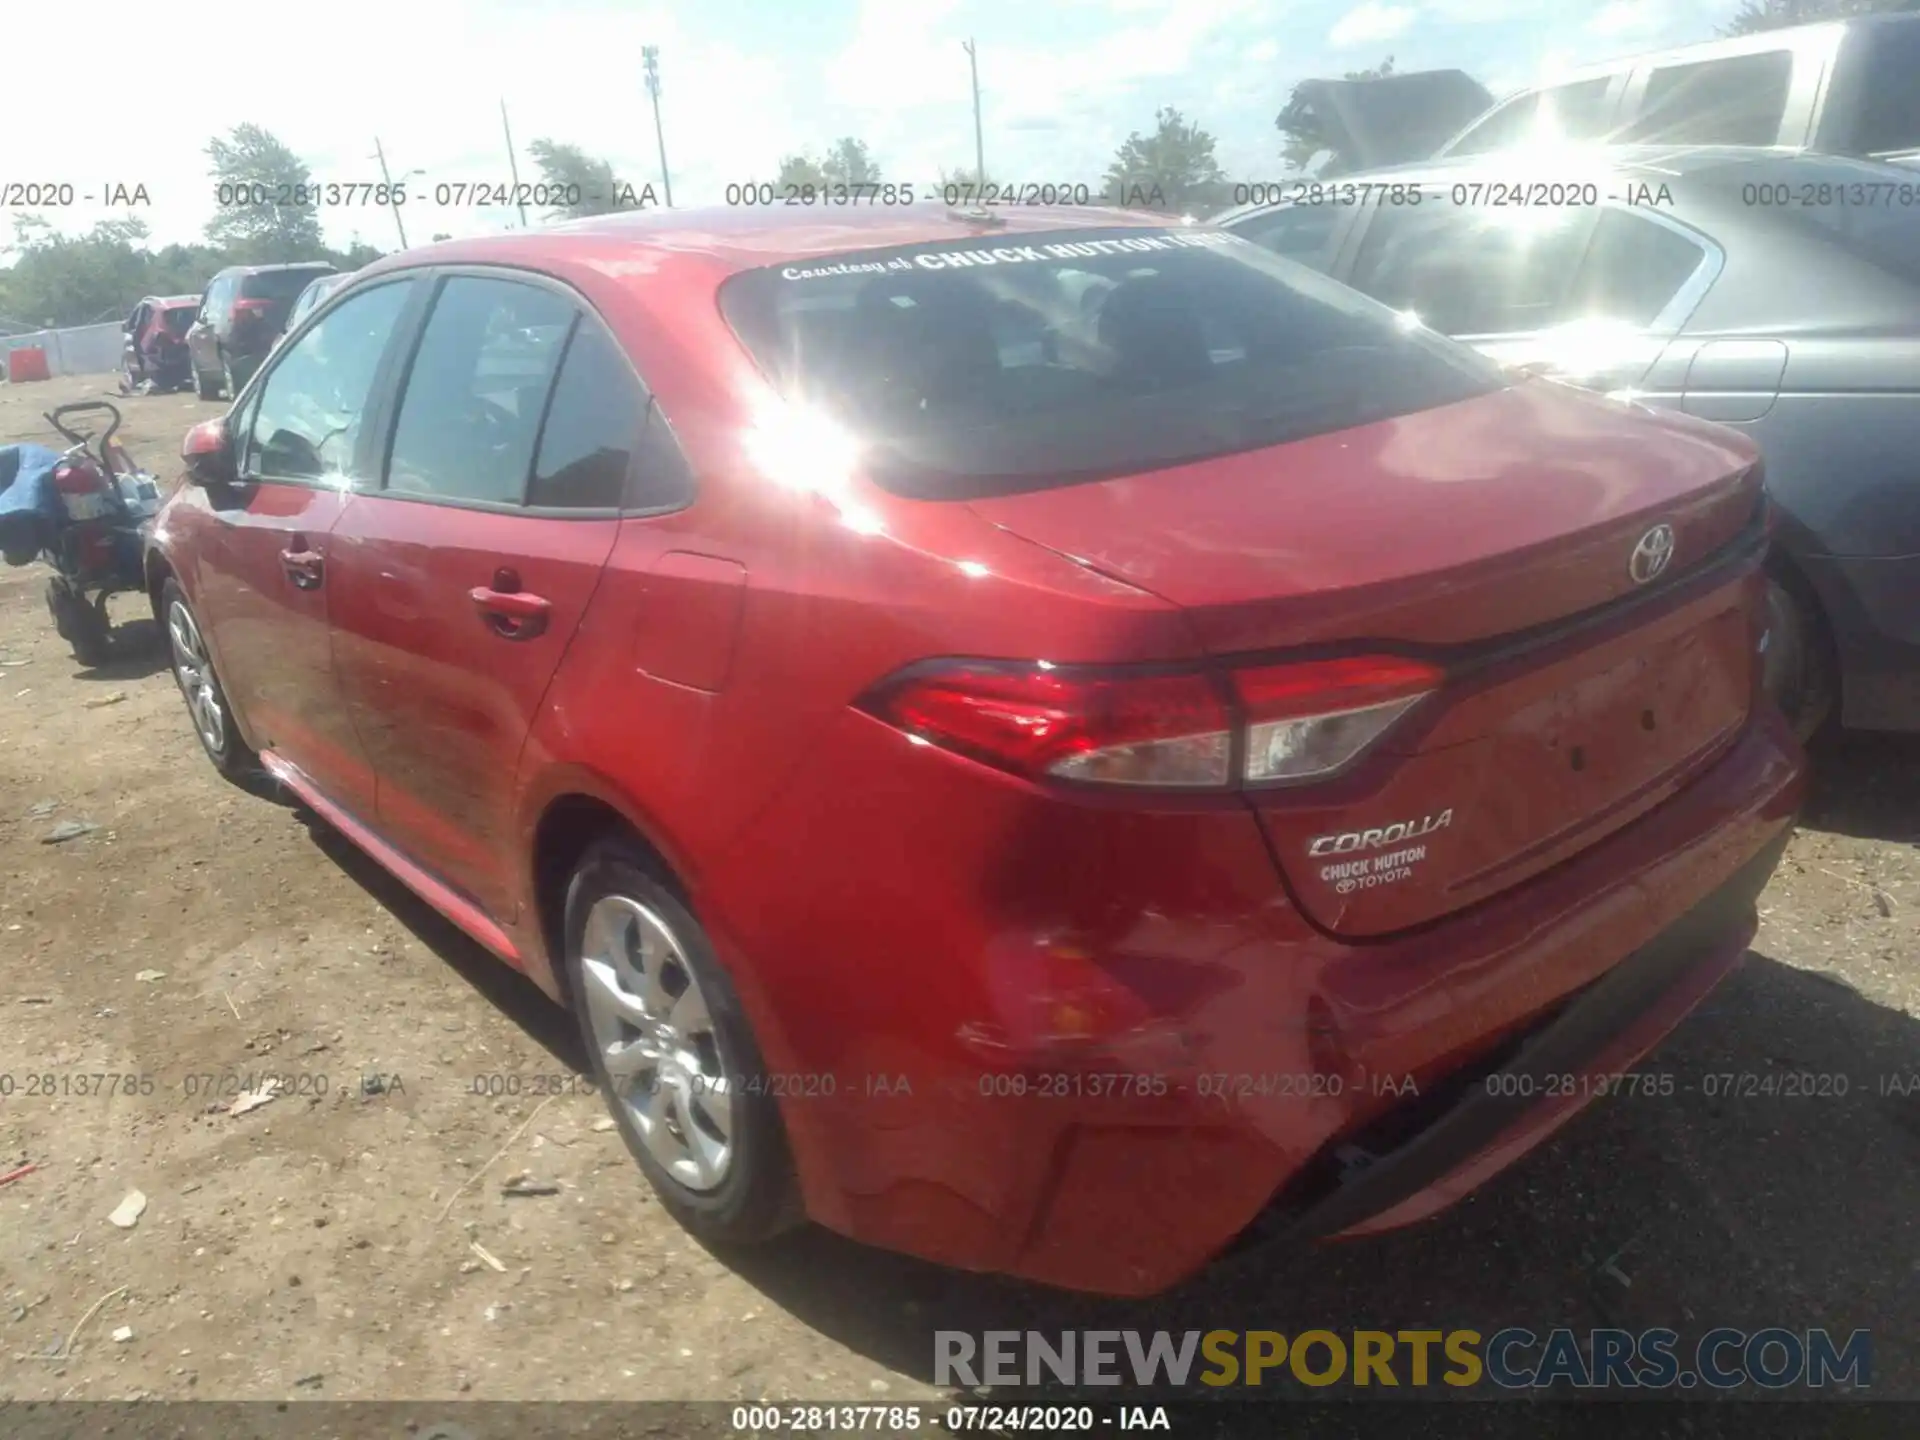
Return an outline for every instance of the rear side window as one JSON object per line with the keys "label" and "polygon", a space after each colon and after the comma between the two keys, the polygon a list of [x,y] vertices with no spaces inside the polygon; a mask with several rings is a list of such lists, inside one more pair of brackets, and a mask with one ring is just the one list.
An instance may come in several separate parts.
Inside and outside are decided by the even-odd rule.
{"label": "rear side window", "polygon": [[1524,139],[1530,134],[1539,112],[1540,97],[1538,93],[1528,93],[1517,97],[1493,112],[1458,138],[1447,150],[1448,155],[1470,155],[1484,153],[1511,145]]}
{"label": "rear side window", "polygon": [[647,417],[647,399],[619,348],[599,324],[583,319],[569,340],[540,440],[527,500],[530,505],[576,508],[616,507],[622,505],[626,482]]}
{"label": "rear side window", "polygon": [[1331,205],[1301,204],[1234,223],[1231,227],[1236,234],[1274,253],[1324,272],[1331,267],[1335,239],[1344,213],[1341,207]]}
{"label": "rear side window", "polygon": [[410,367],[394,433],[386,484],[390,491],[451,499],[517,504],[523,500],[548,392],[575,314],[573,305],[556,292],[515,281],[454,275],[440,289]]}
{"label": "rear side window", "polygon": [[1479,154],[1530,141],[1536,137],[1554,134],[1567,139],[1591,139],[1599,136],[1606,121],[1606,103],[1612,77],[1603,76],[1520,96],[1462,135],[1446,152],[1451,155]]}
{"label": "rear side window", "polygon": [[1415,312],[1430,326],[1444,334],[1477,336],[1532,331],[1567,319],[1569,292],[1590,232],[1590,212],[1579,210],[1521,212],[1427,204],[1417,207],[1384,207],[1374,215],[1349,283],[1393,308]]}
{"label": "rear side window", "polygon": [[1871,32],[1871,47],[1863,53],[1862,102],[1850,149],[1868,155],[1920,149],[1920,19],[1910,23],[1881,25]]}
{"label": "rear side window", "polygon": [[378,285],[346,301],[278,355],[261,388],[249,425],[244,469],[261,477],[309,480],[331,475],[355,480],[353,462],[380,362],[413,287],[409,280]]}
{"label": "rear side window", "polygon": [[1639,113],[1627,129],[1625,138],[1638,141],[1697,144],[1772,145],[1778,141],[1791,78],[1791,52],[1779,50],[1654,69],[1648,78]]}
{"label": "rear side window", "polygon": [[1600,216],[1572,296],[1571,312],[1584,318],[1615,320],[1638,326],[1651,324],[1699,269],[1709,254],[1700,244],[1668,227],[1621,210],[1607,209]]}
{"label": "rear side window", "polygon": [[786,393],[837,419],[860,442],[865,472],[895,493],[933,499],[977,497],[1165,467],[1382,420],[1483,394],[1505,383],[1482,358],[1409,325],[1349,290],[1223,230],[1181,227],[996,236],[844,255],[744,272],[721,288],[722,312],[760,365]]}

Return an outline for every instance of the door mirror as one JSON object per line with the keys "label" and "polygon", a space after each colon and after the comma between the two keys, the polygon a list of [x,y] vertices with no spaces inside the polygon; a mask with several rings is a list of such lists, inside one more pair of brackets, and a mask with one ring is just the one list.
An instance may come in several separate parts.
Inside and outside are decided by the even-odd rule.
{"label": "door mirror", "polygon": [[183,442],[181,455],[185,463],[189,482],[204,487],[231,484],[238,477],[226,417],[220,417],[202,422],[188,431]]}

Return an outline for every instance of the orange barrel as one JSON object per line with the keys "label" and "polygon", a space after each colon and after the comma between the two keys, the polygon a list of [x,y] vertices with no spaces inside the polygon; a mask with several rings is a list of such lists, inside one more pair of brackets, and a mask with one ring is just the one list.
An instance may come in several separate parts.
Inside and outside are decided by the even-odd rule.
{"label": "orange barrel", "polygon": [[43,381],[51,378],[46,350],[39,347],[22,347],[11,351],[8,356],[8,377],[10,382]]}

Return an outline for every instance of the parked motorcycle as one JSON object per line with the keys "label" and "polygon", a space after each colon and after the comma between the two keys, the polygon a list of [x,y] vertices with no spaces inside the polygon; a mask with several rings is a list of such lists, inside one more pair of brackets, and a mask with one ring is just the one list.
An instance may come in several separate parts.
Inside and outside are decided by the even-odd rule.
{"label": "parked motorcycle", "polygon": [[[141,469],[113,438],[122,420],[113,403],[103,400],[63,404],[45,417],[69,444],[63,451],[32,444],[0,447],[0,555],[14,567],[41,558],[55,571],[47,586],[47,604],[57,630],[82,665],[103,664],[111,654],[111,629],[106,600],[115,593],[144,590],[144,538],[162,499],[155,477]],[[100,435],[74,425],[75,416],[104,411],[111,419]]]}

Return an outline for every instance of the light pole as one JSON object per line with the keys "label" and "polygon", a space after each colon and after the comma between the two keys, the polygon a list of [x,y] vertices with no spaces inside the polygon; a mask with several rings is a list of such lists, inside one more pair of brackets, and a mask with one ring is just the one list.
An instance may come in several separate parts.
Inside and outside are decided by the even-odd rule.
{"label": "light pole", "polygon": [[983,137],[976,47],[974,41],[970,38],[962,43],[970,59],[974,124],[976,135],[976,185],[983,188],[985,184]]}
{"label": "light pole", "polygon": [[508,158],[521,227],[524,231],[527,227],[526,206],[522,198],[515,153],[505,99],[501,98],[500,105]]}
{"label": "light pole", "polygon": [[642,50],[646,84],[652,103],[665,202],[666,208],[672,208],[671,188],[664,143],[660,106],[659,46],[647,45]]}
{"label": "light pole", "polygon": [[[380,140],[376,136],[376,158],[380,165],[383,181],[387,188],[402,250],[408,248],[400,202],[391,177]],[[423,169],[416,168],[401,175],[402,180],[426,174]]]}

